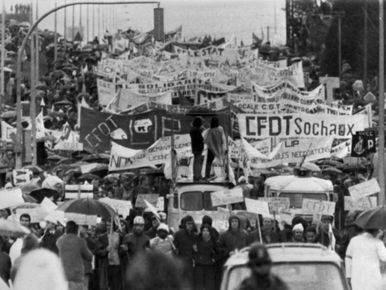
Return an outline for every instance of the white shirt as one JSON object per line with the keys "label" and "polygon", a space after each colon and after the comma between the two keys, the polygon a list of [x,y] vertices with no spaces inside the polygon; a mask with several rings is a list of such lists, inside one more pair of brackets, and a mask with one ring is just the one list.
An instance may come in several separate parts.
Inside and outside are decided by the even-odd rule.
{"label": "white shirt", "polygon": [[382,276],[380,270],[380,261],[386,262],[386,250],[385,246],[381,240],[374,237],[368,233],[363,233],[351,239],[346,252],[346,277],[351,279],[352,290],[382,290]]}
{"label": "white shirt", "polygon": [[21,254],[21,252],[23,244],[23,239],[21,238],[17,238],[15,242],[12,245],[10,249],[9,256],[11,260],[12,264],[13,266],[15,261]]}

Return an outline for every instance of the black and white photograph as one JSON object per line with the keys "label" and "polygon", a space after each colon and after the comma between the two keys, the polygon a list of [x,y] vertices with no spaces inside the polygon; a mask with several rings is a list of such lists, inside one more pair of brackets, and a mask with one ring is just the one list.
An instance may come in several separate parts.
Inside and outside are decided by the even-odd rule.
{"label": "black and white photograph", "polygon": [[0,290],[385,290],[386,286],[385,31],[385,0],[93,0],[0,0]]}

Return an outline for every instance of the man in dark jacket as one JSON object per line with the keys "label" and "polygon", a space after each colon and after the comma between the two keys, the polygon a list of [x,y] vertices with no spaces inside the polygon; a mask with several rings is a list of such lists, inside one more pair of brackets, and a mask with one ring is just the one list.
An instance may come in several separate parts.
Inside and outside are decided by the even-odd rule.
{"label": "man in dark jacket", "polygon": [[181,229],[174,234],[174,245],[175,245],[178,257],[183,261],[186,267],[188,281],[192,282],[193,264],[193,246],[196,241],[196,230],[194,221],[191,216],[185,216],[181,221]]}
{"label": "man in dark jacket", "polygon": [[229,218],[229,229],[225,232],[220,235],[218,242],[219,249],[222,254],[224,261],[236,250],[242,249],[248,245],[248,235],[246,231],[240,228],[240,221],[239,217],[235,215],[231,215]]}
{"label": "man in dark jacket", "polygon": [[78,227],[73,221],[69,221],[66,225],[66,234],[60,237],[57,241],[57,245],[60,259],[61,259],[67,281],[69,282],[69,290],[78,289],[82,289],[84,286],[84,260],[92,261],[93,255],[88,248],[85,240],[77,236]]}
{"label": "man in dark jacket", "polygon": [[144,228],[145,222],[142,216],[137,216],[134,218],[133,225],[133,232],[127,234],[123,239],[121,247],[124,251],[127,251],[129,261],[128,261],[130,264],[130,260],[137,254],[145,250],[149,245],[149,238],[144,232]]}
{"label": "man in dark jacket", "polygon": [[196,117],[193,121],[193,126],[190,131],[191,142],[192,152],[194,156],[193,171],[193,180],[196,181],[200,181],[202,178],[201,172],[202,168],[203,158],[202,159],[202,154],[204,147],[204,143],[202,135],[203,128],[202,127],[202,120],[200,117]]}
{"label": "man in dark jacket", "polygon": [[264,245],[256,243],[252,245],[249,254],[249,260],[248,265],[251,270],[251,276],[247,278],[241,283],[240,290],[289,290],[288,286],[278,277],[271,272],[271,266],[272,262],[268,252]]}

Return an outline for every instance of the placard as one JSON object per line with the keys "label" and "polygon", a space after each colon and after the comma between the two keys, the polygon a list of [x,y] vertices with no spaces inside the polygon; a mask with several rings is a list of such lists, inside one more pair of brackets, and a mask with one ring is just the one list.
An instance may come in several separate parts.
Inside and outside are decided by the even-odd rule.
{"label": "placard", "polygon": [[357,184],[348,188],[350,194],[354,201],[367,196],[378,193],[380,192],[380,188],[378,183],[376,179],[374,178],[373,178],[369,180],[362,183]]}
{"label": "placard", "polygon": [[131,208],[132,210],[132,205],[131,201],[121,200],[115,199],[111,199],[107,197],[99,199],[99,201],[104,203],[108,205],[114,209],[118,214],[123,216],[123,218],[126,218],[130,213]]}
{"label": "placard", "polygon": [[328,215],[333,216],[335,212],[335,205],[336,203],[334,202],[319,200],[303,198],[302,208],[302,212],[305,214],[313,214]]}
{"label": "placard", "polygon": [[135,205],[135,207],[140,208],[146,208],[146,204],[144,201],[145,199],[151,204],[155,207],[157,207],[159,194],[138,194]]}
{"label": "placard", "polygon": [[289,210],[290,204],[290,199],[287,197],[272,197],[270,198],[261,198],[261,200],[264,200],[268,202],[269,208],[271,214],[277,214],[281,212]]}
{"label": "placard", "polygon": [[13,182],[15,186],[18,186],[23,185],[30,182],[31,172],[29,169],[15,169],[12,171],[13,177]]}
{"label": "placard", "polygon": [[0,190],[0,209],[2,209],[10,207],[17,206],[24,203],[24,200],[22,196],[22,192],[20,188],[10,188],[12,189],[8,189]]}
{"label": "placard", "polygon": [[368,197],[364,197],[357,200],[355,200],[350,196],[344,196],[344,210],[347,211],[352,211],[357,210],[362,211],[370,209],[374,207],[370,201]]}
{"label": "placard", "polygon": [[65,199],[69,199],[86,198],[93,198],[94,196],[93,189],[93,185],[91,184],[77,184],[73,185],[67,184],[65,186]]}
{"label": "placard", "polygon": [[242,202],[244,201],[243,192],[242,188],[238,187],[236,187],[228,190],[224,190],[213,192],[211,192],[211,197],[213,207],[214,206],[224,205]]}
{"label": "placard", "polygon": [[251,199],[249,198],[245,198],[245,203],[247,211],[252,213],[256,213],[260,214],[265,217],[272,217],[269,210],[269,206],[267,201]]}

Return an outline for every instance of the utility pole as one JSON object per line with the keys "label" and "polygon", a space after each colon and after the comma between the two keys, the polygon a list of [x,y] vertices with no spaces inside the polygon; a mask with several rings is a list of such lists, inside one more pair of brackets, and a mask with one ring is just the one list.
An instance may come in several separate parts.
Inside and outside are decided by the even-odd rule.
{"label": "utility pole", "polygon": [[266,27],[267,31],[267,42],[271,41],[270,40],[270,35],[269,34],[270,30],[270,26],[268,26]]}
{"label": "utility pole", "polygon": [[368,15],[368,0],[364,0],[364,40],[363,61],[363,82],[365,89],[366,87],[366,86],[368,75],[367,71],[368,69],[367,63],[368,45],[368,19],[367,21]]}
{"label": "utility pole", "polygon": [[341,77],[342,69],[342,41],[341,22],[341,18],[345,16],[345,12],[339,11],[331,14],[334,15],[338,17],[338,64],[339,68],[338,69],[339,77]]}
{"label": "utility pole", "polygon": [[384,137],[385,139],[384,110],[385,112],[384,79],[385,76],[384,71],[384,11],[384,7],[383,0],[379,0],[379,128],[378,165],[379,171],[378,180],[380,188],[379,203],[382,205],[384,205],[386,201],[385,194],[385,170],[384,161],[385,155],[384,150],[385,142]]}
{"label": "utility pole", "polygon": [[5,9],[5,1],[3,1],[2,8],[2,19],[1,38],[1,75],[0,80],[1,84],[0,99],[0,104],[1,106],[4,101],[5,95],[5,76],[4,72],[5,60],[5,20],[6,16]]}
{"label": "utility pole", "polygon": [[[67,10],[68,9],[64,8],[64,31],[63,35],[64,37],[64,41],[66,44],[67,38]],[[64,5],[68,4],[66,2],[68,1],[64,0]]]}
{"label": "utility pole", "polygon": [[[57,13],[56,11],[54,15],[55,20],[54,18],[55,23],[54,24],[54,33],[55,31],[54,40],[54,69],[56,69],[57,58],[58,54],[57,44],[58,40],[57,35]],[[55,1],[55,8],[57,8],[57,1]]]}
{"label": "utility pole", "polygon": [[[75,35],[75,5],[73,5],[72,8],[72,21],[71,36],[72,39],[70,40],[74,41]],[[75,3],[75,0],[73,0],[73,3]]]}

